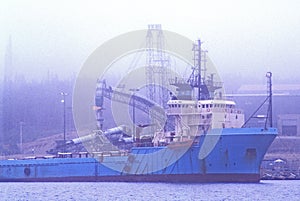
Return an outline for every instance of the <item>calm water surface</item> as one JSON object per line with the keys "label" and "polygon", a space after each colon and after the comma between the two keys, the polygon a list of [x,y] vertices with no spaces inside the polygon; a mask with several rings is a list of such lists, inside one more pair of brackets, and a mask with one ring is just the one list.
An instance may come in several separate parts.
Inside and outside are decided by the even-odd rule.
{"label": "calm water surface", "polygon": [[76,183],[78,182],[70,183],[0,183],[0,200],[31,200],[35,201],[40,200],[98,200],[156,200],[237,200],[287,200],[291,201],[296,200],[300,200],[300,180],[296,181],[261,181],[261,183],[253,184],[232,183],[194,184],[182,184],[160,183],[92,183]]}

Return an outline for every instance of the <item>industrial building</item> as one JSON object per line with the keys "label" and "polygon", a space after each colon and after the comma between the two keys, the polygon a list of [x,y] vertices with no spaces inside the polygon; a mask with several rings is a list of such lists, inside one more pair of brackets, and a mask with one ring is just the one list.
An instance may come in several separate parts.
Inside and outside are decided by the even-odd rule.
{"label": "industrial building", "polygon": [[[278,84],[280,85],[275,84],[272,86],[273,90],[272,106],[273,126],[278,128],[279,135],[286,136],[295,136],[300,137],[300,84]],[[261,124],[265,123],[268,106],[268,102],[263,103],[267,97],[266,90],[267,92],[267,85],[242,85],[238,90],[236,94],[229,94],[227,98],[235,100],[238,106],[244,109],[246,120],[252,116],[253,120],[249,126],[255,124]],[[263,104],[263,106],[255,113],[256,108],[258,108]]]}

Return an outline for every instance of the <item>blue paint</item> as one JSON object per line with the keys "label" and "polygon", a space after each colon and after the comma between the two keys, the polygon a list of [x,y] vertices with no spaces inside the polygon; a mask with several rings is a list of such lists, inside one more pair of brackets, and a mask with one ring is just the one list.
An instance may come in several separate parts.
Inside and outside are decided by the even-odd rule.
{"label": "blue paint", "polygon": [[[154,172],[146,173],[146,175],[155,175],[159,176],[170,175],[196,175],[235,174],[251,174],[255,175],[259,174],[260,166],[262,160],[268,148],[277,134],[277,130],[273,128],[266,130],[259,128],[228,128],[219,130],[212,130],[206,137],[212,137],[221,133],[214,149],[203,159],[199,159],[198,154],[204,140],[204,136],[200,137],[199,143],[192,146],[177,160],[173,163],[164,168]],[[47,181],[52,178],[87,178],[92,181],[96,178],[111,176],[125,177],[125,175],[132,175],[139,168],[145,168],[162,163],[167,163],[161,158],[153,158],[149,161],[140,162],[135,159],[129,163],[128,156],[110,156],[105,158],[103,162],[99,162],[94,158],[60,158],[38,159],[14,160],[4,160],[0,161],[0,181],[15,180],[21,179],[22,180],[39,179]],[[138,147],[132,149],[132,153],[137,154],[150,154],[168,147]],[[118,163],[123,166],[129,166],[130,171],[125,171],[121,172],[106,166],[109,162]]]}

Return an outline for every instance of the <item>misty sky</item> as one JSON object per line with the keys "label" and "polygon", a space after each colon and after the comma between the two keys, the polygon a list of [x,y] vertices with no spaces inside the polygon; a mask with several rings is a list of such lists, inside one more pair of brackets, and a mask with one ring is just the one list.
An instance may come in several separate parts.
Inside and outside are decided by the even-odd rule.
{"label": "misty sky", "polygon": [[13,62],[14,67],[13,72],[25,75],[28,79],[45,77],[48,71],[59,74],[60,77],[70,77],[73,73],[77,73],[85,60],[92,51],[106,41],[120,34],[140,29],[146,29],[148,24],[162,24],[163,29],[179,33],[193,40],[200,38],[204,42],[203,47],[208,50],[209,55],[221,74],[241,74],[245,76],[250,74],[254,76],[264,75],[266,71],[272,71],[275,76],[285,79],[290,76],[296,79],[300,74],[300,0],[290,0],[282,1],[277,0],[227,1],[203,0],[193,1],[171,1],[153,0],[149,1],[133,0],[117,1],[113,0],[99,1],[62,1],[14,0],[6,1],[2,0],[0,4],[0,63],[1,75],[3,72],[4,56],[9,36],[12,38]]}

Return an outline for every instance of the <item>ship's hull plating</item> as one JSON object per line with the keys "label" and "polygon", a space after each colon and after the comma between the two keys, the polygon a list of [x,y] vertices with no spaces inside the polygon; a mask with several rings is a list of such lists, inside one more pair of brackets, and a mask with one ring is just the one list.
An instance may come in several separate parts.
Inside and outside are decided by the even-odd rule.
{"label": "ship's hull plating", "polygon": [[163,174],[161,175],[133,175],[111,176],[89,176],[67,177],[52,177],[46,178],[48,177],[40,178],[37,177],[33,178],[11,178],[1,179],[1,182],[155,182],[186,183],[199,183],[222,182],[237,182],[252,183],[260,181],[260,174],[181,174],[169,175]]}
{"label": "ship's hull plating", "polygon": [[[137,147],[132,150],[133,155],[129,156],[111,156],[100,159],[90,158],[64,158],[21,160],[6,160],[0,161],[0,181],[93,181],[150,182],[258,182],[260,179],[260,165],[265,153],[277,134],[276,129],[244,128],[240,129],[224,129],[216,130],[200,138],[199,142],[186,149],[183,154],[178,154],[182,148],[178,147],[166,148],[168,147]],[[163,152],[158,159],[155,154],[153,157],[143,161],[145,155],[149,154],[158,153],[159,151]],[[213,148],[208,147],[206,143],[211,143]],[[172,156],[177,159],[172,161]],[[170,152],[164,152],[167,148]]]}

